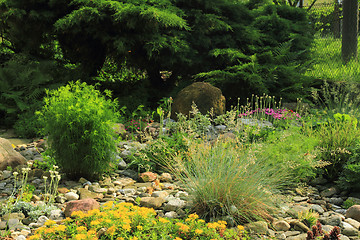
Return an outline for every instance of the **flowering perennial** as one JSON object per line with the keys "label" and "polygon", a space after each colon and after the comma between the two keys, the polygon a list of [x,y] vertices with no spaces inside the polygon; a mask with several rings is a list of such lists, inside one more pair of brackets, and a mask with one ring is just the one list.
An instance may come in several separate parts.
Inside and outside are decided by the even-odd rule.
{"label": "flowering perennial", "polygon": [[35,234],[29,237],[28,240],[41,239],[54,239],[58,240],[63,239],[88,240],[107,239],[115,240],[144,239],[175,239],[179,240],[184,239],[248,239],[245,231],[241,225],[236,229],[227,229],[225,221],[220,221],[206,224],[204,220],[198,219],[198,215],[194,214],[190,214],[187,219],[183,220],[162,218],[156,217],[156,213],[154,209],[136,206],[130,203],[121,203],[107,202],[102,206],[101,210],[97,209],[91,210],[87,212],[75,211],[70,218],[66,218],[60,224],[49,219],[43,226],[36,230]]}
{"label": "flowering perennial", "polygon": [[302,117],[300,115],[292,110],[284,109],[276,109],[268,108],[262,109],[258,108],[258,109],[247,111],[238,115],[239,118],[246,117],[263,114],[267,116],[271,116],[273,118],[277,120],[287,120],[285,119],[292,120],[298,120]]}

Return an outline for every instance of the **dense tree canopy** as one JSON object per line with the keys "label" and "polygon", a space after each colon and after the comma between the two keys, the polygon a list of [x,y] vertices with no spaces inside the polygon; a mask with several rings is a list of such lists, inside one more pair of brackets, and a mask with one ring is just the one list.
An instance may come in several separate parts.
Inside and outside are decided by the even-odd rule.
{"label": "dense tree canopy", "polygon": [[[121,66],[125,61],[127,65],[147,72],[152,88],[163,90],[157,92],[164,95],[164,91],[169,91],[179,79],[190,80],[194,75],[199,80],[209,81],[221,88],[230,99],[242,94],[270,92],[282,95],[286,89],[293,93],[301,91],[303,80],[300,74],[301,68],[307,59],[307,51],[312,41],[312,37],[306,14],[303,10],[274,4],[265,0],[252,0],[245,2],[237,0],[66,0],[0,0],[0,32],[2,48],[15,53],[23,53],[39,60],[55,60],[64,64],[73,63],[80,69],[83,77],[93,77],[97,75],[107,60]],[[172,71],[171,77],[164,81],[159,73],[160,70]]]}

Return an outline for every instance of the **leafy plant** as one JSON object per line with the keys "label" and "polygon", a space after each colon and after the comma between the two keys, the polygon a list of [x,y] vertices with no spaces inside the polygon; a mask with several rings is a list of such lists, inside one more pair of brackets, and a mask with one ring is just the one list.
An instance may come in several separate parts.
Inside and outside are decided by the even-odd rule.
{"label": "leafy plant", "polygon": [[295,182],[306,181],[316,176],[316,167],[323,167],[327,164],[321,161],[316,158],[318,154],[317,146],[319,143],[319,138],[302,132],[300,127],[292,127],[283,131],[275,131],[266,138],[265,141],[253,144],[250,148],[253,148],[256,155],[260,158],[265,158],[270,163],[275,165],[279,164],[286,168],[293,181],[289,181],[289,186]]}
{"label": "leafy plant", "polygon": [[349,81],[350,82],[332,82],[324,81],[323,84],[319,90],[315,89],[312,90],[312,96],[314,101],[317,106],[326,111],[328,116],[333,117],[332,115],[338,113],[351,115],[357,117],[360,115],[358,109],[360,105],[360,96],[357,83]]}
{"label": "leafy plant", "polygon": [[342,173],[341,174],[338,182],[343,188],[348,189],[352,189],[357,190],[355,189],[360,189],[360,144],[357,142],[355,146],[351,149],[352,154],[349,158],[344,165],[344,168]]}
{"label": "leafy plant", "polygon": [[[25,54],[16,54],[0,68],[0,112],[4,112],[4,116],[2,124],[12,125],[17,119],[20,114],[26,114],[16,128],[20,134],[28,136],[37,135],[36,130],[31,130],[31,126],[36,126],[32,119],[31,115],[42,106],[39,103],[44,96],[46,88],[53,89],[62,85],[67,80],[71,78],[70,72],[55,62],[50,60],[45,60],[37,61]],[[28,122],[24,121],[25,116],[29,118]]]}
{"label": "leafy plant", "polygon": [[347,198],[343,203],[342,207],[345,209],[347,209],[351,207],[352,206],[357,204],[358,203],[351,198]]}
{"label": "leafy plant", "polygon": [[335,180],[343,170],[345,165],[350,157],[351,153],[351,150],[355,145],[360,137],[360,132],[357,126],[357,119],[354,117],[347,114],[338,114],[333,114],[333,118],[328,119],[328,121],[320,124],[316,131],[320,139],[319,145],[321,149],[321,153],[319,157],[324,161],[331,163],[331,165],[328,165],[325,169],[327,172],[327,177],[330,179]]}
{"label": "leafy plant", "polygon": [[131,163],[130,161],[129,167],[134,168],[139,172],[144,171],[162,171],[167,164],[175,163],[173,158],[178,154],[187,151],[190,141],[186,134],[180,132],[176,132],[169,136],[163,135],[147,144],[146,149],[141,149],[138,153],[134,154],[130,157]]}
{"label": "leafy plant", "polygon": [[303,211],[298,213],[298,219],[299,219],[309,227],[310,227],[314,226],[317,222],[319,217],[319,215],[318,213],[313,211],[314,210],[306,210],[308,211]]}
{"label": "leafy plant", "polygon": [[45,151],[41,153],[42,157],[42,160],[37,160],[37,158],[34,162],[34,167],[41,169],[45,171],[54,170],[54,166],[56,165],[56,162],[54,158],[50,156],[53,155],[49,152],[51,152],[51,149],[46,149]]}
{"label": "leafy plant", "polygon": [[[77,178],[80,176],[90,179],[97,178],[109,168],[109,165],[112,160],[112,155],[116,150],[116,141],[112,128],[117,119],[116,106],[115,102],[105,98],[101,93],[92,86],[78,82],[69,84],[56,90],[48,91],[44,100],[45,105],[39,115],[39,119],[44,127],[43,133],[48,136],[49,143],[52,150],[52,156],[65,174],[71,178]],[[107,90],[105,93],[108,98],[112,95]]]}

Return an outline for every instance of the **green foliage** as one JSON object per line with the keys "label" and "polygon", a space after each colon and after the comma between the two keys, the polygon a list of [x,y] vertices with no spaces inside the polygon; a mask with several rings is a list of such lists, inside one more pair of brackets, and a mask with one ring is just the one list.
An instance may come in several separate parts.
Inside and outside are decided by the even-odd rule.
{"label": "green foliage", "polygon": [[319,216],[320,215],[316,212],[312,210],[306,210],[308,211],[303,211],[298,213],[298,219],[306,224],[309,228],[313,226],[317,223]]}
{"label": "green foliage", "polygon": [[37,168],[41,169],[45,171],[54,170],[54,165],[56,165],[56,162],[54,158],[52,157],[51,156],[51,149],[46,149],[45,151],[41,153],[42,157],[42,160],[35,160],[34,163],[34,167]]}
{"label": "green foliage", "polygon": [[27,185],[23,186],[24,190],[23,191],[23,195],[22,200],[25,202],[30,202],[33,195],[34,189],[35,191],[35,186],[30,184],[25,184]]}
{"label": "green foliage", "polygon": [[228,141],[217,141],[211,145],[205,142],[190,144],[188,152],[175,158],[176,164],[169,164],[168,166],[173,174],[180,180],[192,198],[194,211],[207,220],[215,218],[219,218],[230,215],[238,222],[245,222],[265,217],[271,210],[273,205],[274,195],[277,191],[285,186],[288,179],[287,169],[281,164],[270,163],[264,158],[260,157],[258,158],[244,149],[241,145],[235,141],[230,140]]}
{"label": "green foliage", "polygon": [[306,73],[305,75],[316,79],[325,80],[339,82],[358,82],[360,78],[360,67],[356,59],[349,61],[346,65],[342,63],[341,52],[341,39],[335,39],[331,37],[315,37],[315,43],[311,49],[312,57],[314,62]]}
{"label": "green foliage", "polygon": [[[39,115],[39,120],[44,127],[43,132],[45,135],[49,135],[49,143],[57,164],[70,178],[77,178],[80,176],[92,179],[98,177],[109,168],[112,154],[116,151],[116,140],[114,137],[112,126],[117,119],[116,106],[115,102],[105,98],[101,93],[92,86],[84,83],[76,82],[67,85],[56,90],[48,91],[47,95],[44,99],[45,105]],[[107,90],[106,97],[110,98],[111,94]]]}
{"label": "green foliage", "polygon": [[360,132],[357,126],[357,120],[355,117],[344,114],[335,114],[333,118],[329,118],[326,122],[320,123],[318,129],[317,127],[316,132],[320,139],[319,145],[321,149],[321,153],[319,157],[324,161],[331,163],[326,167],[327,177],[332,180],[336,179],[343,170],[345,165],[350,157],[351,155],[351,150],[355,145],[360,137]]}
{"label": "green foliage", "polygon": [[319,143],[319,138],[317,137],[302,133],[300,127],[292,127],[283,131],[274,131],[273,134],[268,135],[267,139],[263,142],[255,144],[251,146],[254,150],[259,158],[266,158],[270,163],[275,165],[279,164],[287,168],[292,178],[292,182],[289,182],[289,186],[290,184],[302,181],[307,181],[316,176],[316,168],[322,166],[322,163],[315,158],[318,152],[316,148]]}
{"label": "green foliage", "polygon": [[[303,95],[307,95],[307,91],[312,79],[303,76],[302,73],[306,70],[309,57],[309,51],[312,41],[311,30],[305,12],[300,9],[282,5],[265,5],[252,11],[257,17],[253,18],[252,28],[259,33],[256,35],[252,34],[252,36],[257,36],[258,40],[250,43],[253,51],[243,52],[238,48],[236,53],[225,48],[213,52],[215,60],[226,57],[226,63],[217,68],[210,71],[201,73],[196,75],[197,79],[208,81],[222,89],[225,96],[232,99],[231,103],[234,104],[234,100],[239,96],[245,96],[250,97],[249,92],[257,94],[270,93],[278,97],[282,96],[290,101],[295,101]],[[229,61],[236,57],[236,61]]]}
{"label": "green foliage", "polygon": [[[189,81],[193,75],[198,74],[197,78],[208,81],[221,88],[230,102],[250,92],[258,93],[269,92],[294,100],[306,91],[309,79],[300,74],[306,66],[308,52],[312,39],[311,30],[304,10],[281,5],[276,6],[264,0],[244,2],[223,0],[201,0],[197,1],[177,0],[161,0],[157,1],[137,0],[122,1],[110,0],[93,1],[89,0],[43,0],[35,2],[23,0],[3,0],[0,4],[0,17],[5,20],[1,30],[14,51],[27,53],[38,58],[49,59],[56,59],[64,64],[69,62],[75,64],[85,77],[94,77],[105,85],[104,81],[115,81],[126,78],[143,79],[145,71],[152,88],[136,87],[140,81],[131,84],[125,88],[134,88],[139,91],[119,91],[119,95],[130,95],[128,102],[132,102],[141,95],[145,99],[155,103],[169,91],[179,85],[178,81]],[[171,76],[165,79],[161,78],[160,71],[172,72]],[[135,107],[141,103],[137,102]]]}
{"label": "green foliage", "polygon": [[39,123],[34,111],[27,111],[19,115],[18,119],[15,123],[13,127],[17,136],[24,138],[34,138],[38,136],[41,129],[41,125]]}
{"label": "green foliage", "polygon": [[326,111],[329,117],[333,117],[333,115],[338,113],[345,114],[349,114],[353,116],[359,117],[360,96],[359,91],[358,84],[353,82],[330,82],[324,81],[320,89],[312,89],[312,95],[313,99],[316,105]]}
{"label": "green foliage", "polygon": [[309,18],[314,27],[314,31],[321,33],[321,35],[328,35],[333,32],[332,31],[332,24],[334,21],[334,5],[336,4],[329,4],[325,5],[321,5],[321,7],[316,7],[314,6],[309,13]]}
{"label": "green foliage", "polygon": [[339,179],[339,183],[342,187],[346,189],[350,189],[359,190],[360,188],[360,144],[356,143],[355,147],[350,151],[353,153],[351,156],[344,165],[344,169]]}
{"label": "green foliage", "polygon": [[141,150],[135,154],[130,157],[130,161],[129,168],[136,168],[137,172],[147,171],[163,171],[168,164],[174,163],[174,157],[179,154],[187,151],[189,144],[189,140],[185,133],[176,132],[170,136],[163,135],[148,144],[146,148]]}
{"label": "green foliage", "polygon": [[12,212],[16,213],[17,212],[21,212],[27,217],[34,221],[38,219],[39,217],[44,215],[49,216],[52,210],[56,210],[58,209],[56,206],[43,204],[45,203],[35,205],[29,202],[21,201],[20,201],[11,206],[10,211],[3,206],[0,211],[0,216],[2,216],[7,213]]}
{"label": "green foliage", "polygon": [[0,112],[3,112],[5,116],[2,123],[13,124],[17,118],[18,114],[26,112],[31,112],[39,106],[40,99],[45,95],[45,88],[53,88],[60,85],[60,81],[56,82],[56,75],[60,69],[58,69],[56,63],[49,61],[36,61],[25,55],[19,55],[15,55],[8,61],[4,63],[4,65],[0,70]]}
{"label": "green foliage", "polygon": [[358,203],[351,198],[347,198],[343,203],[342,207],[345,209],[347,209],[351,207],[352,206],[357,204]]}

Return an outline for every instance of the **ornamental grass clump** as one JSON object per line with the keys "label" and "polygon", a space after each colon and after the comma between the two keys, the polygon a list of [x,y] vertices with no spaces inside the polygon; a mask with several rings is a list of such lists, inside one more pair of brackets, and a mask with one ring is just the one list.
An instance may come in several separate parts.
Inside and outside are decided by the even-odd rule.
{"label": "ornamental grass clump", "polygon": [[274,200],[280,200],[274,196],[281,188],[285,187],[289,175],[287,170],[283,165],[268,161],[266,158],[256,158],[255,154],[247,150],[239,143],[234,140],[228,140],[226,141],[217,141],[211,145],[207,143],[193,143],[190,147],[188,152],[181,156],[180,155],[175,158],[176,162],[175,166],[168,166],[170,170],[182,183],[192,197],[193,211],[197,213],[203,218],[207,220],[231,216],[237,223],[242,223],[266,218],[271,211],[274,210]]}
{"label": "ornamental grass clump", "polygon": [[116,150],[116,141],[112,127],[114,122],[117,120],[116,103],[109,99],[111,96],[110,92],[106,91],[104,96],[92,86],[78,81],[59,88],[58,90],[47,91],[47,97],[44,98],[45,105],[39,113],[39,119],[43,127],[43,134],[48,136],[52,157],[55,158],[56,163],[67,176],[74,179],[81,177],[92,179],[98,178],[102,173],[108,170],[113,154]]}
{"label": "ornamental grass clump", "polygon": [[249,239],[245,231],[243,226],[239,226],[235,229],[227,229],[226,222],[222,221],[207,223],[195,214],[191,214],[184,220],[156,217],[156,213],[154,209],[136,206],[130,203],[124,203],[107,202],[99,209],[90,210],[86,213],[79,211],[73,212],[71,218],[67,218],[60,223],[56,223],[55,221],[49,220],[31,236],[28,238],[29,240],[46,239],[52,240],[61,239],[89,240],[102,239],[134,240],[159,239],[210,239]]}

